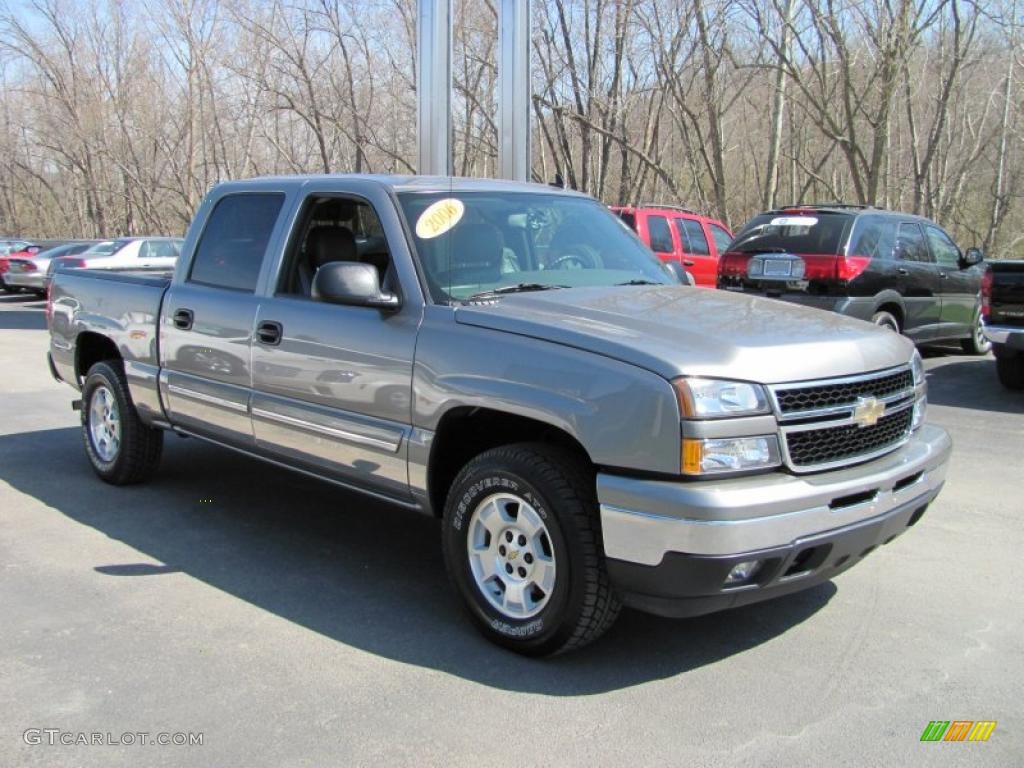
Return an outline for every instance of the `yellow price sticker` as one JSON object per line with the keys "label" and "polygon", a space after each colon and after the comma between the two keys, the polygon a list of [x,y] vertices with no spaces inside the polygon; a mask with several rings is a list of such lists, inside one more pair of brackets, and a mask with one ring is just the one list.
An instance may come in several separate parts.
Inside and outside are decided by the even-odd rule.
{"label": "yellow price sticker", "polygon": [[430,239],[445,233],[454,227],[463,217],[465,210],[464,204],[460,200],[453,198],[447,198],[438,201],[429,206],[420,216],[416,223],[416,236],[422,239]]}

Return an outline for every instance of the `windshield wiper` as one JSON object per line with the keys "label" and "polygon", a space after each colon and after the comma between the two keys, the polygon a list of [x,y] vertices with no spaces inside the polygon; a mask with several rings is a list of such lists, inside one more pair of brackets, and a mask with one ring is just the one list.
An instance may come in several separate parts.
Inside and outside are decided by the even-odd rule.
{"label": "windshield wiper", "polygon": [[650,285],[664,285],[661,283],[644,279],[631,279],[631,280],[624,282],[616,284],[616,286]]}
{"label": "windshield wiper", "polygon": [[567,288],[570,286],[554,284],[528,283],[524,282],[513,285],[505,286],[474,294],[464,301],[471,301],[499,296],[506,294],[540,291]]}

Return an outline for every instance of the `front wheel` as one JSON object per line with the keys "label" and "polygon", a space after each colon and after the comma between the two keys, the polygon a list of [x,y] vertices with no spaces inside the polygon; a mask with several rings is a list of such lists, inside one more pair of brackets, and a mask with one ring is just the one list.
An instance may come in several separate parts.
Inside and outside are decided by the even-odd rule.
{"label": "front wheel", "polygon": [[553,654],[584,646],[606,632],[617,616],[621,605],[612,590],[605,566],[593,474],[583,461],[568,452],[543,444],[517,444],[490,449],[470,461],[460,472],[448,494],[443,523],[443,550],[447,571],[477,627],[488,639],[517,652],[533,656]]}
{"label": "front wheel", "polygon": [[975,316],[971,331],[971,337],[961,340],[961,347],[967,353],[973,355],[986,355],[991,349],[991,342],[984,336],[982,319],[980,313]]}
{"label": "front wheel", "polygon": [[123,371],[118,363],[98,362],[90,368],[84,384],[81,414],[82,432],[85,450],[96,474],[106,482],[117,485],[138,483],[150,479],[158,467],[162,453],[163,431],[146,426],[139,418],[129,392]]}

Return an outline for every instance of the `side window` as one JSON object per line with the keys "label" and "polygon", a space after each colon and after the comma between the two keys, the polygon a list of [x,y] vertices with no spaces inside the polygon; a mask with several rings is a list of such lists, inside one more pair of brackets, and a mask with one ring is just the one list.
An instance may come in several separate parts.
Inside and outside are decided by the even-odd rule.
{"label": "side window", "polygon": [[686,230],[690,247],[687,252],[696,255],[710,255],[710,250],[701,222],[691,219],[682,220]]}
{"label": "side window", "polygon": [[284,195],[279,193],[242,194],[225,196],[217,204],[205,226],[192,263],[189,281],[206,285],[250,292],[254,291],[270,238],[284,201]]}
{"label": "side window", "polygon": [[[379,217],[369,203],[355,199],[314,195],[307,199],[299,225],[291,242],[277,292],[294,297],[310,298],[316,272],[325,264],[338,261],[361,262],[375,267],[382,287],[386,290],[395,290],[397,286],[391,265],[390,253]],[[515,259],[515,253],[509,249],[510,256]]]}
{"label": "side window", "polygon": [[937,263],[943,266],[955,268],[959,268],[960,252],[958,248],[944,231],[935,226],[927,225],[925,229],[931,251]]}
{"label": "side window", "polygon": [[664,216],[648,216],[648,228],[650,239],[650,246],[653,251],[660,253],[672,253],[674,249],[673,241],[667,220]]}
{"label": "side window", "polygon": [[682,252],[685,253],[692,253],[691,248],[686,229],[684,225],[684,219],[676,217],[672,220],[678,236]]}
{"label": "side window", "polygon": [[717,250],[720,255],[728,251],[728,248],[733,238],[726,230],[719,226],[714,224],[709,224],[710,230]]}
{"label": "side window", "polygon": [[917,223],[903,223],[899,225],[896,248],[897,257],[902,260],[918,262],[931,263],[932,260],[920,227]]}
{"label": "side window", "polygon": [[137,256],[141,259],[147,258],[153,255],[151,250],[149,241],[142,241],[139,248]]}

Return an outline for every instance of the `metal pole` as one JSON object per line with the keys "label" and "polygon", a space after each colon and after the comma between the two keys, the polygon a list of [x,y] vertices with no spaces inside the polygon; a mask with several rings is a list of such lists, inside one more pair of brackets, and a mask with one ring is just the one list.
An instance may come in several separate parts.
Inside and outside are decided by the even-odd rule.
{"label": "metal pole", "polygon": [[499,114],[499,175],[503,178],[529,182],[531,175],[530,120],[531,111],[530,52],[529,48],[530,32],[530,0],[501,0],[499,15],[499,37],[500,41],[498,110]]}
{"label": "metal pole", "polygon": [[417,84],[419,173],[426,175],[451,175],[452,164],[451,143],[451,96],[452,90],[451,49],[452,29],[451,0],[419,0],[417,9],[418,17],[418,79]]}

